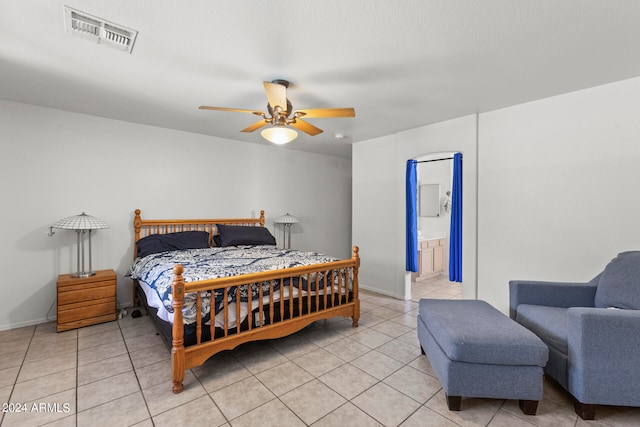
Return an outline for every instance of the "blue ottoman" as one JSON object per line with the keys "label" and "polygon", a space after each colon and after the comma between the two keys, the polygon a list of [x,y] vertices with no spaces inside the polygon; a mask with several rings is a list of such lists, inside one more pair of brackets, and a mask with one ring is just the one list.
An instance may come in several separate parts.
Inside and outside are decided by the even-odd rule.
{"label": "blue ottoman", "polygon": [[462,397],[518,399],[521,410],[528,415],[535,415],[538,403],[543,393],[543,370],[548,358],[548,348],[536,335],[503,314],[484,301],[476,300],[450,300],[420,299],[419,304],[419,315],[417,321],[418,338],[423,352],[428,358],[444,389],[449,410],[460,411]]}

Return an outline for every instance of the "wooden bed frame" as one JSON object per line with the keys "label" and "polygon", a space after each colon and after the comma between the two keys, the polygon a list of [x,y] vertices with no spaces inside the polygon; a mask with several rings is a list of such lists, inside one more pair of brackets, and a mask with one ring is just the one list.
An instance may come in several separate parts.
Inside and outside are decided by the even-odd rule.
{"label": "wooden bed frame", "polygon": [[[340,316],[351,317],[353,327],[357,327],[360,315],[360,304],[358,296],[358,270],[360,263],[358,247],[354,245],[351,259],[326,263],[185,283],[182,275],[183,267],[179,264],[174,267],[173,296],[174,322],[172,328],[171,353],[173,382],[172,393],[180,393],[183,389],[183,380],[187,369],[203,364],[206,360],[220,351],[232,349],[246,342],[284,337],[300,330],[317,320]],[[134,222],[134,261],[137,255],[136,241],[149,235],[188,231],[208,231],[211,239],[217,232],[216,224],[252,226],[265,226],[264,211],[260,211],[260,218],[157,220],[142,219],[140,210],[136,208]],[[241,329],[240,304],[236,304],[236,327],[229,330],[229,306],[226,299],[228,288],[235,287],[240,302],[240,285],[269,282],[271,290],[265,304],[263,299],[248,301],[248,323]],[[225,301],[223,308],[224,324],[221,337],[219,329],[217,336],[214,320],[208,326],[202,321],[200,292],[209,291],[213,294],[216,289],[224,289]],[[196,343],[188,347],[184,346],[184,327],[182,313],[185,293],[197,292],[196,305]],[[304,280],[315,285],[316,290],[320,284],[325,291],[294,297],[293,282]],[[273,283],[288,278],[289,295],[276,302],[273,297]],[[204,328],[209,329],[210,341],[202,340]],[[134,280],[134,299],[138,284]],[[255,326],[251,320],[254,315],[258,321]],[[322,280],[317,273],[325,273]],[[262,297],[262,286],[258,290]]]}

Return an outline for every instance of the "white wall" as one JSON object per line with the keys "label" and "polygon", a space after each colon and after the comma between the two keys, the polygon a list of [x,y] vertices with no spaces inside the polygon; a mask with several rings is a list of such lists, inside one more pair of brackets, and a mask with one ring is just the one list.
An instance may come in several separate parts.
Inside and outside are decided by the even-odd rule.
{"label": "white wall", "polygon": [[470,299],[475,296],[476,256],[476,116],[474,115],[406,131],[386,137],[354,144],[353,151],[353,239],[361,248],[362,267],[360,271],[361,287],[399,298],[410,298],[409,285],[410,275],[405,272],[405,185],[406,161],[429,153],[440,152],[463,152],[463,294]]}
{"label": "white wall", "polygon": [[640,199],[637,188],[640,178],[640,78],[626,80],[478,115],[477,128],[474,116],[422,127],[387,137],[355,144],[353,150],[353,239],[362,245],[361,283],[363,287],[400,298],[407,297],[405,268],[404,177],[406,160],[431,152],[446,151],[463,151],[464,176],[463,297],[485,299],[503,312],[508,312],[508,281],[514,279],[588,281],[601,271],[608,261],[624,250],[640,250]]}
{"label": "white wall", "polygon": [[398,286],[398,268],[395,253],[400,250],[398,236],[399,230],[397,211],[401,206],[404,213],[404,194],[397,191],[397,150],[395,136],[391,136],[354,144],[352,148],[353,181],[352,224],[352,241],[360,247],[361,266],[359,273],[359,283],[362,288],[401,298],[405,293]]}
{"label": "white wall", "polygon": [[55,318],[55,284],[58,275],[75,271],[75,233],[59,229],[52,238],[45,234],[49,226],[59,219],[85,211],[106,221],[112,228],[97,231],[93,240],[93,269],[115,269],[118,274],[118,303],[123,306],[131,302],[131,281],[122,277],[132,259],[133,210],[140,207],[144,218],[242,217],[258,215],[261,208],[266,211],[267,227],[281,240],[281,230],[274,231],[273,219],[287,212],[297,216],[302,222],[293,226],[292,247],[329,253],[343,258],[351,256],[351,161],[347,159],[288,150],[282,148],[227,140],[4,101],[0,101],[0,123],[1,135],[0,180],[3,200],[0,222],[5,225],[0,245],[3,273],[0,330],[44,321],[51,308],[50,318]]}
{"label": "white wall", "polygon": [[588,281],[601,271],[608,261],[622,251],[640,249],[640,199],[638,189],[640,178],[640,77],[483,114],[479,116],[478,295],[503,311],[508,312],[508,280],[516,279]]}

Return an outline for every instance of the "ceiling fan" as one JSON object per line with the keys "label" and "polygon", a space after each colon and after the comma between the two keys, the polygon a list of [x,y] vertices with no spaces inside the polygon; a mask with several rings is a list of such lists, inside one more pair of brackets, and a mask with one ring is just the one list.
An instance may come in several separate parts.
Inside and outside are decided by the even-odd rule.
{"label": "ceiling fan", "polygon": [[266,125],[273,125],[262,131],[261,135],[269,141],[278,144],[285,144],[296,138],[298,134],[290,126],[313,136],[324,131],[301,118],[324,118],[355,117],[355,110],[351,108],[324,108],[308,109],[293,111],[291,102],[287,99],[286,90],[289,86],[289,81],[278,79],[271,82],[264,81],[264,86],[268,101],[267,108],[267,113],[253,110],[207,106],[200,106],[199,109],[208,110],[215,110],[246,113],[250,113],[263,117],[261,120],[241,130],[241,132],[252,132]]}

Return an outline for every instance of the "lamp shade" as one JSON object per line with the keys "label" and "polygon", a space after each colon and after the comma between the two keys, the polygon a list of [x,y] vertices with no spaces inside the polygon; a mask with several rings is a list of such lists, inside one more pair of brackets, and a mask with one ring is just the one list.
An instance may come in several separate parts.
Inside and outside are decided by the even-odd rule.
{"label": "lamp shade", "polygon": [[52,228],[63,229],[80,230],[106,229],[110,226],[100,219],[86,214],[87,213],[83,212],[81,214],[68,217],[60,220],[53,225],[52,224]]}
{"label": "lamp shade", "polygon": [[291,224],[298,223],[300,222],[298,218],[287,213],[286,215],[281,216],[274,221],[275,223],[280,224]]}
{"label": "lamp shade", "polygon": [[296,131],[290,128],[281,126],[275,126],[262,130],[261,134],[265,139],[272,143],[282,145],[280,144],[285,144],[295,139],[298,135]]}

